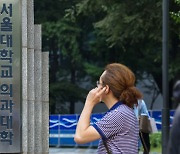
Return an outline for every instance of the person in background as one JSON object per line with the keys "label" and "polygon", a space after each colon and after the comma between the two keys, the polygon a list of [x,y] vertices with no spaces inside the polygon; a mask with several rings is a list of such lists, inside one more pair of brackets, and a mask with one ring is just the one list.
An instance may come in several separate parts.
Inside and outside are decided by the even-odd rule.
{"label": "person in background", "polygon": [[[140,99],[139,101],[138,99],[138,105],[135,105],[134,107],[134,111],[137,118],[139,120],[140,115],[147,115],[150,119],[150,116],[148,112],[146,104],[145,104],[144,100]],[[143,145],[144,150],[143,154],[148,154],[150,151],[150,142],[149,133],[140,132],[141,134],[139,135],[142,135],[143,140],[144,138],[144,144],[146,145]],[[142,143],[139,137],[139,150],[141,146],[141,144]],[[145,149],[146,147],[147,151]]]}
{"label": "person in background", "polygon": [[[169,139],[168,144],[167,154],[180,154],[180,104],[179,105],[176,110],[175,112],[175,116],[174,117],[172,127],[170,131],[170,135]],[[176,103],[180,103],[180,85],[180,80],[178,80],[175,84],[173,88],[173,96],[176,102]]]}
{"label": "person in background", "polygon": [[[97,149],[98,154],[138,154],[138,139],[139,131],[138,122],[133,109],[134,104],[137,104],[138,99],[142,99],[142,95],[139,90],[138,91],[134,85],[135,83],[135,76],[133,72],[129,68],[124,65],[118,63],[114,63],[106,66],[105,70],[100,77],[97,83],[97,87],[91,90],[87,96],[83,110],[81,114],[78,122],[74,139],[77,144],[82,144],[94,141],[99,139],[98,151]],[[101,101],[105,103],[109,110],[105,114],[102,119],[101,119],[92,125],[90,125],[90,118],[93,108]]]}

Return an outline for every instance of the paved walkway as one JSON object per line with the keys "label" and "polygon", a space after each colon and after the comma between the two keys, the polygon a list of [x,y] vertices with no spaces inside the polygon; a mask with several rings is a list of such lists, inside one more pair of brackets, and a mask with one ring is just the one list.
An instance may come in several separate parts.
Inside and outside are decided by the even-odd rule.
{"label": "paved walkway", "polygon": [[[74,148],[76,147],[72,148],[64,148],[50,147],[49,152],[49,154],[96,154],[97,149],[87,148]],[[152,154],[159,154],[161,153],[154,152],[149,153]],[[142,152],[141,152],[138,154],[142,154]]]}
{"label": "paved walkway", "polygon": [[50,148],[49,150],[49,154],[96,154],[96,150],[98,149],[84,148]]}

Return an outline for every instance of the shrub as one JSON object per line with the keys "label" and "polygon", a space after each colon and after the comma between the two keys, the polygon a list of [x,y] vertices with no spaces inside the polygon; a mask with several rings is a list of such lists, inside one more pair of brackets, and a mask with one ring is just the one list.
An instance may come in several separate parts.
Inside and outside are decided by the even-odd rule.
{"label": "shrub", "polygon": [[150,134],[150,139],[151,147],[154,148],[161,147],[162,143],[161,145],[162,141],[161,143],[161,132],[157,132],[159,133]]}

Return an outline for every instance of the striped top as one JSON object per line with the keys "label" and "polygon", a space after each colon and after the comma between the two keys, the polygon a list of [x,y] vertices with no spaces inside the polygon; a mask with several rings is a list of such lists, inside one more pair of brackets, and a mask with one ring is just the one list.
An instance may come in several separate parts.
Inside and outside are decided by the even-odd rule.
{"label": "striped top", "polygon": [[107,151],[102,141],[102,139],[106,141],[108,147],[112,154],[138,154],[138,140],[139,128],[137,119],[133,110],[126,105],[121,103],[122,102],[118,102],[106,113],[102,119],[92,125],[98,131],[101,136],[98,147],[98,154],[103,154],[107,153]]}

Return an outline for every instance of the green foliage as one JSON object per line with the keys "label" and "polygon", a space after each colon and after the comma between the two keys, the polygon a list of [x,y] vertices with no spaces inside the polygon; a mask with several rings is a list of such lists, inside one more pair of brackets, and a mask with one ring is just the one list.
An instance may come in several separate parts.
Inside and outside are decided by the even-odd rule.
{"label": "green foliage", "polygon": [[85,99],[85,95],[87,94],[87,90],[83,88],[80,88],[79,86],[66,81],[67,80],[61,80],[63,81],[58,81],[60,82],[50,84],[50,103],[50,108],[52,108],[54,104],[52,104],[58,102],[59,106],[59,110],[56,110],[57,113],[61,114],[65,114],[69,113],[69,109],[66,109],[65,107],[65,103],[73,101],[74,102],[80,101],[84,101]]}
{"label": "green foliage", "polygon": [[70,0],[72,1],[66,0],[58,0],[54,1],[46,0],[34,0],[35,18],[35,23],[39,23],[41,24],[48,21],[49,22],[55,22],[64,17],[65,13],[65,10],[70,8],[72,6],[78,2],[80,1],[78,0]]}
{"label": "green foliage", "polygon": [[[95,46],[91,49],[98,51],[104,55],[104,62],[107,63],[114,61],[123,63],[129,66],[139,77],[145,72],[152,75],[156,81],[161,92],[162,86],[162,82],[161,77],[162,67],[158,67],[162,65],[162,1],[152,0],[154,1],[148,1],[144,0],[140,1],[121,1],[113,0],[109,1],[95,0],[93,2],[90,0],[86,0],[77,4],[78,14],[87,18],[93,14],[94,19],[92,23],[93,25],[96,43],[92,44]],[[178,50],[179,50],[178,37],[179,30],[179,26],[176,27],[173,23],[169,23],[171,24],[170,49],[170,53],[169,57],[170,67],[169,72],[170,80],[172,80],[178,76],[179,72],[179,64],[180,58]],[[106,51],[102,50],[106,48]],[[172,8],[174,7],[172,4]]]}
{"label": "green foliage", "polygon": [[176,13],[172,12],[170,12],[172,18],[178,23],[180,23],[180,11]]}
{"label": "green foliage", "polygon": [[[162,61],[161,56],[162,49],[161,48],[161,31],[162,27],[161,20],[161,2],[157,1],[132,1],[125,1],[127,2],[112,0],[114,1],[102,1],[97,0],[92,2],[91,0],[86,0],[86,1],[79,3],[77,8],[79,15],[89,18],[90,14],[97,16],[92,22],[94,35],[94,42],[91,41],[89,44],[92,50],[90,50],[105,56],[101,59],[100,57],[100,61],[104,61],[104,65],[111,62],[118,62],[123,63],[129,66],[139,77],[145,72],[152,74],[156,77],[160,78],[161,67],[159,67]],[[159,87],[161,88],[161,83],[158,83]],[[96,3],[95,8],[93,4],[93,3]],[[93,13],[90,12],[93,10]],[[91,59],[96,59],[96,57],[94,58]]]}
{"label": "green foliage", "polygon": [[156,147],[160,148],[162,146],[162,142],[161,139],[162,141],[161,135],[162,135],[159,131],[159,133],[150,134],[150,140],[151,148],[158,148]]}
{"label": "green foliage", "polygon": [[[110,48],[111,47],[118,44],[124,41],[128,41],[125,39],[131,38],[131,42],[129,42],[130,44],[134,42],[139,42],[137,41],[143,39],[146,37],[157,40],[161,41],[161,31],[159,31],[161,27],[161,25],[158,20],[161,16],[161,12],[160,11],[161,7],[161,3],[156,1],[143,1],[139,2],[133,1],[125,1],[127,2],[119,1],[101,1],[97,0],[93,2],[90,0],[86,0],[86,1],[79,4],[78,5],[80,9],[79,12],[86,14],[84,15],[89,14],[89,13],[93,8],[93,13],[99,14],[101,10],[104,14],[104,16],[98,21],[94,23],[94,27],[98,29],[99,31],[99,35],[103,35],[107,38],[106,40],[109,44]],[[93,7],[93,3],[96,3],[95,7]],[[156,25],[156,29],[154,29],[154,25],[155,23]],[[154,24],[150,24],[152,23],[154,20]],[[152,35],[148,35],[149,32]]]}
{"label": "green foliage", "polygon": [[87,74],[87,75],[91,76],[94,80],[98,80],[100,76],[103,71],[103,68],[98,67],[92,64],[85,62],[84,64],[85,70]]}
{"label": "green foliage", "polygon": [[[171,16],[175,21],[176,23],[180,23],[180,10],[178,9],[177,12],[170,12]],[[176,5],[177,3],[178,8],[180,7],[180,0],[175,0]]]}
{"label": "green foliage", "polygon": [[[135,73],[140,80],[144,72],[152,76],[156,81],[160,90],[162,86],[161,72],[162,58],[162,21],[162,2],[157,0],[148,1],[146,0],[137,1],[99,0],[60,0],[56,1],[42,0],[35,0],[35,18],[36,23],[41,23],[43,28],[43,50],[50,51],[50,102],[53,107],[56,104],[62,104],[66,102],[76,102],[82,99],[83,88],[81,88],[82,81],[84,81],[87,76],[91,76],[91,80],[86,81],[90,84],[97,80],[102,72],[105,65],[112,62],[120,62],[130,67]],[[177,27],[179,28],[177,24],[171,23],[170,48],[170,67],[169,71],[170,77],[170,81],[174,79],[180,71],[180,67],[179,63],[180,59],[179,52],[179,41]],[[179,5],[179,0],[177,0],[177,5]],[[78,91],[82,91],[79,93],[75,93]],[[172,9],[172,12],[177,12]],[[177,21],[180,19],[174,19]]]}
{"label": "green foliage", "polygon": [[58,42],[60,49],[65,57],[69,58],[70,62],[70,65],[75,65],[81,62],[81,56],[79,48],[79,44],[78,40],[80,36],[81,29],[76,26],[72,21],[64,20],[66,21],[61,21],[61,25],[59,29],[58,38],[59,38]]}
{"label": "green foliage", "polygon": [[[161,153],[162,151],[162,137],[161,139],[162,135],[161,132],[156,133],[150,134],[150,145],[151,143],[150,152],[153,153],[151,152]],[[143,147],[142,145],[140,151],[144,151]]]}
{"label": "green foliage", "polygon": [[176,11],[171,11],[170,14],[171,18],[174,20],[177,25],[178,29],[177,27],[177,30],[176,30],[179,36],[180,39],[180,27],[179,29],[180,25],[180,8],[179,10],[180,6],[180,0],[174,0],[174,1],[177,6],[177,7]]}

